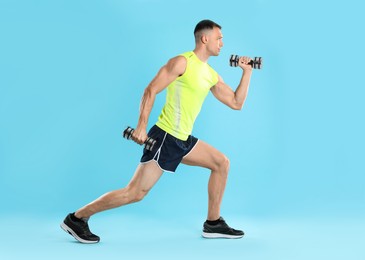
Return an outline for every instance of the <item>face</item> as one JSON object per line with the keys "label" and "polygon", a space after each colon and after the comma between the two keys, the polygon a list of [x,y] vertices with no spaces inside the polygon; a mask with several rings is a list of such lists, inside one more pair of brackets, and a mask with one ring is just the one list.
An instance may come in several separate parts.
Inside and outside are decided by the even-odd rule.
{"label": "face", "polygon": [[211,56],[218,56],[222,47],[223,47],[223,36],[221,31],[218,27],[214,27],[206,36],[207,41],[206,44],[207,51],[209,52]]}

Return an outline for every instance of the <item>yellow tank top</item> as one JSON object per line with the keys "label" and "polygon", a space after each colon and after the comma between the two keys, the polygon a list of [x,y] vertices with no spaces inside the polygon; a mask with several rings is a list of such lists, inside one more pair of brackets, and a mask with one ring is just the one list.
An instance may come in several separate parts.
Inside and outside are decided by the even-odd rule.
{"label": "yellow tank top", "polygon": [[180,54],[187,59],[187,64],[185,72],[167,87],[166,102],[158,119],[156,125],[168,133],[177,138],[185,141],[192,132],[194,122],[200,111],[203,103],[211,87],[218,83],[218,73],[207,64],[203,62],[197,57],[193,51]]}

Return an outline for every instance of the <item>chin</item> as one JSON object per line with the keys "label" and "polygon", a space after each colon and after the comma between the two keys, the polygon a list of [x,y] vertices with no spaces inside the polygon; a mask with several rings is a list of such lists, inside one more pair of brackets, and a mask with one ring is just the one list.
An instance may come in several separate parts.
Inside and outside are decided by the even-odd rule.
{"label": "chin", "polygon": [[218,51],[216,52],[210,52],[210,56],[219,56],[220,52]]}

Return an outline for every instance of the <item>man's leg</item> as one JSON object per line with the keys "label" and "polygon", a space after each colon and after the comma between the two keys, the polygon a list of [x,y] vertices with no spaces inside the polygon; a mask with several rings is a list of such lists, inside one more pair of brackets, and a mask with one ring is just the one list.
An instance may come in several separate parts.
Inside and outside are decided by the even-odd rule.
{"label": "man's leg", "polygon": [[118,207],[135,202],[137,202],[143,199],[158,180],[161,176],[163,172],[155,162],[151,160],[151,162],[140,164],[137,168],[133,177],[128,185],[124,188],[106,193],[94,201],[78,210],[75,212],[75,216],[79,218],[88,218],[94,214],[99,212]]}
{"label": "man's leg", "polygon": [[207,220],[204,224],[203,237],[216,238],[220,237],[229,238],[239,238],[243,236],[243,232],[229,227],[220,215],[220,208],[227,180],[230,163],[228,158],[222,153],[213,147],[203,141],[199,140],[195,147],[188,155],[183,158],[182,163],[189,165],[205,167],[211,170],[211,173],[208,185],[208,213]]}
{"label": "man's leg", "polygon": [[96,213],[142,200],[159,179],[163,172],[159,167],[156,162],[152,161],[147,163],[141,164],[138,166],[133,177],[128,185],[124,188],[106,193],[94,201],[76,211],[74,215],[70,214],[66,217],[65,221],[61,223],[61,227],[75,237],[79,241],[83,243],[94,243],[99,242],[99,238],[90,232],[87,223],[88,218]]}
{"label": "man's leg", "polygon": [[195,166],[199,166],[207,168],[211,170],[211,173],[208,185],[208,193],[209,197],[208,206],[208,213],[207,220],[217,220],[220,216],[220,207],[222,200],[225,188],[228,175],[229,167],[229,161],[227,157],[222,153],[213,147],[203,141],[199,140],[195,147],[188,155],[183,158],[182,163],[189,165]]}

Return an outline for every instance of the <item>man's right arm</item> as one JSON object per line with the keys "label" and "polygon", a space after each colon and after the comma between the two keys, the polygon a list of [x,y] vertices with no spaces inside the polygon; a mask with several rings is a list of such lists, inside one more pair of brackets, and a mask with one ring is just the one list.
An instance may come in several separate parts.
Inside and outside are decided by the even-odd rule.
{"label": "man's right arm", "polygon": [[152,109],[155,99],[156,95],[166,88],[166,87],[178,77],[182,75],[185,71],[187,62],[185,57],[181,56],[177,56],[169,60],[167,64],[162,67],[157,74],[145,89],[141,100],[140,109],[140,113],[138,123],[136,128],[132,135],[132,140],[142,145],[147,138],[147,132],[146,130],[150,113]]}

